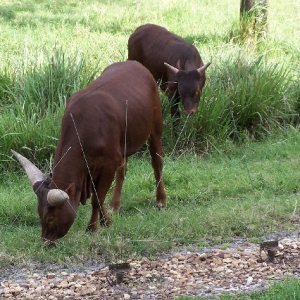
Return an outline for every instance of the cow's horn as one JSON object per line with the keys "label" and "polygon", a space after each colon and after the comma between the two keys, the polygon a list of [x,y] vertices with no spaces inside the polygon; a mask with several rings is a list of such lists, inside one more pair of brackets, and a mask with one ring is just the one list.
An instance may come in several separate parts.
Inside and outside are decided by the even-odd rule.
{"label": "cow's horn", "polygon": [[176,74],[178,74],[176,73],[180,70],[176,68],[165,62],[164,61],[164,65]]}
{"label": "cow's horn", "polygon": [[47,199],[48,203],[52,206],[58,206],[62,205],[65,201],[69,200],[69,196],[68,195],[65,191],[58,189],[52,189],[48,192],[47,197]]}
{"label": "cow's horn", "polygon": [[203,66],[197,69],[197,70],[199,73],[206,70],[209,66],[211,63],[210,61],[209,63],[207,63]]}
{"label": "cow's horn", "polygon": [[15,151],[11,149],[11,151],[13,154],[18,160],[24,169],[27,174],[27,175],[32,186],[38,181],[41,181],[45,179],[45,177],[43,173],[32,163],[26,158],[20,154]]}

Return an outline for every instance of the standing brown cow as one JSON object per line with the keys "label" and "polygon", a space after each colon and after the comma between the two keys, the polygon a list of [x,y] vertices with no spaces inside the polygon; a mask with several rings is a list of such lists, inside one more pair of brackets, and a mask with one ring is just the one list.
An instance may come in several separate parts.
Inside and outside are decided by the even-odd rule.
{"label": "standing brown cow", "polygon": [[163,151],[161,142],[163,126],[161,106],[156,82],[150,72],[138,62],[128,61],[113,64],[105,69],[101,76],[91,83],[87,88],[72,95],[68,101],[62,121],[60,138],[55,152],[53,174],[47,177],[27,159],[16,152],[12,151],[25,170],[38,199],[38,211],[41,221],[43,242],[50,246],[55,245],[57,240],[66,234],[75,220],[77,209],[80,203],[85,204],[87,198],[91,196],[92,212],[87,231],[93,231],[97,230],[97,223],[100,215],[100,224],[108,226],[110,222],[104,203],[105,197],[116,175],[116,185],[112,199],[111,206],[114,211],[118,211],[121,205],[120,200],[126,165],[126,158],[138,151],[147,139],[148,140],[156,182],[156,206],[163,207],[167,204],[163,178]]}
{"label": "standing brown cow", "polygon": [[156,80],[161,80],[161,87],[166,93],[170,100],[174,95],[174,101],[171,108],[171,115],[177,120],[180,116],[179,107],[180,97],[183,103],[183,114],[190,115],[196,113],[201,93],[206,81],[205,72],[210,63],[204,64],[195,46],[191,45],[182,38],[162,27],[152,24],[146,24],[137,28],[130,37],[128,43],[128,59],[138,61],[148,68]]}

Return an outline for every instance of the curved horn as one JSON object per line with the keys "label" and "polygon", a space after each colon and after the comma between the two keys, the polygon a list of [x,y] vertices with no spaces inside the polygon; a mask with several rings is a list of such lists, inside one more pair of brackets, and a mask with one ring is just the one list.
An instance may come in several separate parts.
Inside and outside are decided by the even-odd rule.
{"label": "curved horn", "polygon": [[211,63],[210,61],[209,63],[207,63],[203,66],[197,69],[197,70],[199,73],[206,70],[209,66]]}
{"label": "curved horn", "polygon": [[164,63],[164,64],[168,69],[172,71],[176,74],[178,74],[176,73],[180,70],[176,68],[165,62]]}
{"label": "curved horn", "polygon": [[48,203],[52,206],[58,206],[62,205],[65,201],[69,200],[69,197],[67,193],[62,190],[58,189],[52,189],[48,192],[47,197],[47,199]]}
{"label": "curved horn", "polygon": [[13,154],[18,160],[24,169],[27,174],[27,175],[32,186],[38,181],[41,181],[45,179],[45,177],[43,173],[32,163],[26,158],[20,154],[15,151],[11,149],[11,151]]}

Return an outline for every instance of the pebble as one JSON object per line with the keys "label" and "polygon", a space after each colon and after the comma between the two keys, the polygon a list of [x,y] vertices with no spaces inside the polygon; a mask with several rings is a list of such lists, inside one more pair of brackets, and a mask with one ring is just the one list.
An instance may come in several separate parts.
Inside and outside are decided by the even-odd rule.
{"label": "pebble", "polygon": [[247,279],[246,285],[250,285],[253,281],[253,277],[249,276]]}
{"label": "pebble", "polygon": [[47,279],[51,279],[55,278],[56,274],[54,273],[49,273],[46,275]]}
{"label": "pebble", "polygon": [[90,271],[72,273],[65,271],[61,271],[44,273],[36,270],[32,273],[24,268],[14,276],[10,275],[0,283],[0,299],[46,299],[55,300],[64,298],[77,300],[85,298],[92,299],[109,299],[113,300],[128,299],[169,299],[183,295],[193,297],[218,296],[225,292],[236,293],[240,291],[251,291],[268,287],[269,279],[277,280],[286,276],[300,276],[298,271],[300,266],[300,240],[285,239],[280,241],[280,245],[275,257],[275,263],[269,262],[267,256],[262,254],[262,258],[260,258],[259,246],[245,243],[237,248],[230,248],[225,250],[217,249],[200,253],[191,252],[172,254],[154,261],[144,257],[139,261],[130,262],[132,268],[124,277],[124,282],[112,286],[107,282],[108,268],[98,269],[94,268]]}

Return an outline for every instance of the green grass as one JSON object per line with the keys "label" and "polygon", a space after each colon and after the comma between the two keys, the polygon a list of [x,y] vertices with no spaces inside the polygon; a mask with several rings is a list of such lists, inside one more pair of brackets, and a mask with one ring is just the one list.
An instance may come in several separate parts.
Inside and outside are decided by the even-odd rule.
{"label": "green grass", "polygon": [[[300,186],[299,150],[300,140],[297,124],[300,107],[300,49],[298,13],[300,8],[298,1],[271,1],[269,5],[267,37],[262,39],[241,39],[239,28],[239,1],[162,0],[141,2],[128,0],[110,1],[64,1],[2,0],[0,8],[0,156],[0,266],[33,260],[49,262],[75,263],[89,259],[111,261],[154,254],[183,245],[208,245],[212,243],[228,243],[232,237],[245,237],[258,242],[265,233],[284,229],[291,230],[296,228],[299,220],[298,197]],[[40,223],[36,210],[36,199],[20,166],[10,156],[11,147],[23,153],[47,173],[50,172],[66,99],[75,91],[84,87],[108,65],[127,58],[127,39],[137,26],[148,22],[159,24],[182,36],[198,48],[204,62],[213,62],[207,71],[207,80],[197,115],[192,118],[181,118],[179,141],[175,140],[169,113],[170,107],[165,95],[161,95],[164,114],[165,179],[168,196],[168,208],[160,211],[154,210],[154,180],[148,154],[142,153],[131,158],[123,192],[122,212],[112,217],[113,225],[108,229],[101,229],[93,235],[86,235],[85,230],[90,214],[90,205],[80,206],[76,220],[71,229],[55,249],[44,249],[40,240]],[[294,299],[292,292],[299,290],[297,281],[288,281],[275,286],[267,293],[247,295],[245,299],[276,299],[275,290],[284,299]]]}
{"label": "green grass", "polygon": [[[256,292],[249,295],[249,294],[230,295],[226,295],[219,297],[211,298],[209,299],[220,300],[275,300],[295,300],[299,299],[300,289],[300,284],[298,280],[292,279],[287,279],[279,283],[273,284],[269,290],[267,291]],[[190,297],[179,297],[178,300],[203,300],[208,298]]]}
{"label": "green grass", "polygon": [[149,159],[145,154],[130,158],[128,172],[122,193],[122,209],[120,214],[112,216],[113,224],[110,229],[101,229],[94,235],[86,235],[85,230],[91,211],[90,205],[80,206],[75,223],[59,245],[60,250],[36,251],[41,248],[39,219],[36,210],[36,199],[24,173],[15,174],[7,172],[3,178],[0,202],[0,225],[2,234],[1,247],[3,254],[16,256],[22,248],[22,255],[25,260],[35,259],[50,261],[65,260],[73,251],[74,247],[79,250],[83,259],[91,258],[98,252],[104,254],[105,259],[109,261],[121,256],[128,258],[137,255],[153,255],[179,245],[228,242],[233,237],[243,237],[260,239],[264,234],[281,230],[294,230],[299,218],[298,205],[298,198],[300,171],[298,159],[300,136],[297,130],[290,129],[288,134],[282,133],[262,143],[255,144],[248,142],[238,147],[233,144],[225,146],[226,151],[219,149],[206,157],[200,157],[195,154],[187,154],[175,159],[166,156],[164,167],[165,180],[168,196],[168,208],[159,211],[154,208],[154,179]]}
{"label": "green grass", "polygon": [[[211,144],[216,142],[220,144],[227,140],[232,139],[237,142],[242,142],[246,139],[263,140],[272,130],[294,123],[298,116],[298,102],[299,88],[293,78],[294,74],[289,72],[288,63],[275,64],[262,54],[258,56],[246,58],[242,50],[238,49],[225,58],[219,57],[220,61],[211,66],[210,70],[213,75],[208,75],[210,84],[205,90],[199,105],[199,111],[195,117],[182,117],[179,138],[175,141],[170,114],[170,103],[161,93],[165,127],[163,143],[166,153],[181,152],[187,149],[198,152],[208,152],[212,149]],[[62,48],[53,49],[54,53],[43,52],[42,61],[38,62],[34,61],[24,62],[23,71],[14,78],[13,84],[9,81],[4,80],[4,105],[0,106],[2,111],[2,122],[0,122],[0,139],[3,153],[0,157],[0,169],[6,169],[9,164],[10,149],[23,149],[25,155],[38,161],[44,160],[53,154],[59,132],[60,120],[64,110],[66,100],[71,94],[87,85],[96,75],[99,71],[100,65],[96,64],[91,68],[82,54],[67,55]]]}
{"label": "green grass", "polygon": [[[260,42],[237,43],[238,34],[233,30],[238,26],[239,14],[238,4],[226,0],[221,4],[216,2],[199,6],[196,1],[176,1],[171,4],[167,1],[160,2],[150,1],[142,6],[124,0],[117,3],[90,1],[49,3],[45,1],[4,2],[0,8],[1,30],[4,42],[0,48],[1,61],[0,68],[0,110],[1,114],[0,131],[0,171],[11,167],[9,160],[11,148],[22,149],[23,153],[38,162],[44,161],[53,154],[59,131],[58,124],[64,109],[65,100],[74,92],[84,87],[110,63],[127,59],[127,41],[130,34],[138,25],[148,22],[160,24],[179,34],[197,46],[204,61],[212,61],[211,65],[207,72],[207,82],[197,116],[187,120],[183,118],[180,138],[175,145],[167,100],[162,94],[165,124],[164,143],[166,154],[191,149],[201,153],[211,152],[211,144],[222,143],[229,138],[241,142],[247,139],[263,139],[275,128],[289,124],[294,124],[299,112],[299,60],[300,54],[296,36],[297,28],[292,21],[295,17],[296,2],[288,6],[283,2],[270,5],[268,38]],[[282,21],[281,10],[285,10],[289,18]],[[281,26],[290,28],[287,34],[281,31]]]}

